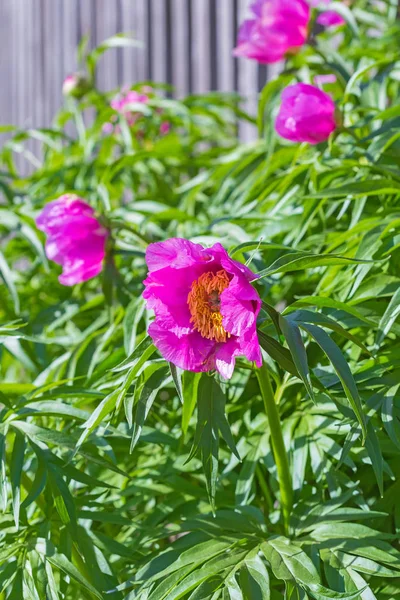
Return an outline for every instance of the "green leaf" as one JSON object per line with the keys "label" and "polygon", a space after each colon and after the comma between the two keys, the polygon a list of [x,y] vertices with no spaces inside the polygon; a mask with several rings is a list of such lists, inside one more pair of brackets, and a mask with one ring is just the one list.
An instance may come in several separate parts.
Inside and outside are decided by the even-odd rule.
{"label": "green leaf", "polygon": [[7,501],[8,497],[7,488],[6,463],[6,441],[7,427],[5,427],[3,431],[0,432],[0,506],[3,512],[5,512],[7,507]]}
{"label": "green leaf", "polygon": [[186,435],[188,431],[190,421],[197,403],[198,390],[201,374],[188,371],[184,371],[182,377],[182,391],[183,395],[182,418],[182,429],[183,435]]}
{"label": "green leaf", "polygon": [[332,364],[342,384],[347,397],[352,408],[361,427],[364,440],[366,437],[367,431],[365,415],[362,408],[361,401],[354,378],[346,361],[340,349],[327,333],[320,328],[310,324],[302,323],[301,327],[311,335],[326,355]]}
{"label": "green leaf", "polygon": [[172,378],[174,382],[177,393],[179,398],[182,403],[184,402],[183,393],[183,386],[182,379],[184,371],[178,367],[171,363],[169,363],[170,370]]}
{"label": "green leaf", "polygon": [[270,600],[271,596],[269,576],[267,568],[262,560],[259,555],[259,550],[260,549],[256,548],[248,554],[244,560],[244,563],[249,573],[256,583],[257,583],[261,593],[260,598],[262,600]]}
{"label": "green leaf", "polygon": [[367,436],[365,442],[366,448],[369,456],[371,460],[372,465],[378,485],[381,496],[383,497],[383,460],[382,453],[377,435],[374,428],[373,424],[369,420],[367,430]]}
{"label": "green leaf", "polygon": [[313,255],[300,252],[295,252],[293,253],[289,253],[279,258],[271,265],[258,273],[258,279],[259,279],[278,273],[283,273],[311,268],[342,265],[348,265],[372,262],[374,261],[361,260],[349,257],[341,256],[330,254],[325,255],[321,254],[317,255]]}
{"label": "green leaf", "polygon": [[348,592],[341,593],[334,591],[330,590],[320,584],[316,584],[308,587],[308,591],[315,600],[361,600],[360,591],[352,592],[354,593]]}
{"label": "green leaf", "polygon": [[268,561],[275,576],[279,579],[295,581],[308,586],[320,583],[320,579],[317,571],[312,561],[305,553],[300,546],[283,537],[270,538],[267,542],[263,542],[260,547],[263,554]]}
{"label": "green leaf", "polygon": [[129,357],[126,359],[116,367],[112,370],[116,372],[124,371],[130,369],[134,372],[133,379],[139,370],[142,365],[152,356],[156,349],[153,345],[150,337],[146,336],[138,345]]}
{"label": "green leaf", "polygon": [[375,339],[375,348],[379,348],[383,340],[391,329],[394,323],[400,314],[400,287],[394,294],[391,299],[379,323],[378,328]]}
{"label": "green leaf", "polygon": [[97,598],[101,600],[103,599],[103,595],[90,583],[87,580],[75,566],[68,560],[66,556],[62,554],[54,553],[46,556],[47,561],[65,573],[80,585],[92,594]]}
{"label": "green leaf", "polygon": [[336,188],[329,188],[307,195],[307,199],[341,198],[347,198],[345,197],[355,198],[365,196],[371,196],[389,194],[400,194],[400,183],[397,182],[390,179],[381,179],[375,179],[353,182],[347,184]]}
{"label": "green leaf", "polygon": [[198,418],[194,442],[190,455],[188,460],[194,456],[199,449],[200,451],[206,478],[207,485],[207,489],[212,506],[214,506],[218,468],[219,430],[223,438],[231,450],[240,461],[240,458],[231,432],[230,427],[225,415],[225,396],[221,388],[212,376],[203,373],[199,382],[197,403],[198,405]]}
{"label": "green leaf", "polygon": [[10,474],[12,493],[13,514],[16,528],[18,529],[19,525],[19,519],[21,499],[21,477],[24,464],[25,445],[25,437],[20,432],[16,431],[15,434],[14,442],[10,466]]}
{"label": "green leaf", "polygon": [[280,327],[289,347],[295,365],[299,374],[303,381],[309,395],[312,400],[315,400],[311,382],[306,351],[299,327],[290,318],[286,318],[280,314],[279,321]]}
{"label": "green leaf", "polygon": [[124,335],[124,345],[126,354],[128,357],[133,353],[135,348],[137,328],[145,312],[145,304],[144,300],[141,296],[138,298],[134,298],[127,307],[123,323]]}
{"label": "green leaf", "polygon": [[258,329],[258,334],[260,345],[267,353],[273,359],[279,364],[282,369],[301,379],[301,378],[293,361],[291,353],[288,350],[272,337],[259,330]]}
{"label": "green leaf", "polygon": [[77,452],[80,447],[94,430],[104,419],[106,417],[112,413],[118,403],[119,404],[124,397],[126,392],[124,388],[117,388],[102,400],[100,404],[96,408],[84,425],[84,428],[77,442],[75,452]]}
{"label": "green leaf", "polygon": [[15,313],[18,315],[20,312],[20,303],[19,298],[14,281],[13,275],[11,270],[5,259],[4,255],[0,251],[0,273],[9,292],[13,300]]}
{"label": "green leaf", "polygon": [[141,392],[139,400],[137,404],[135,414],[133,418],[133,427],[130,452],[132,452],[139,439],[146,419],[153,403],[161,386],[166,384],[169,371],[169,367],[161,367],[154,372],[145,383]]}

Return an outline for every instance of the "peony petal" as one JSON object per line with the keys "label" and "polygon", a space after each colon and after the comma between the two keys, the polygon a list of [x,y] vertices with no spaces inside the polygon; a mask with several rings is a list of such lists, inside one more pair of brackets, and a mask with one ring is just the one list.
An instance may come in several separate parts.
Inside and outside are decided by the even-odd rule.
{"label": "peony petal", "polygon": [[300,47],[306,42],[310,17],[310,8],[306,0],[257,0],[250,5],[253,18],[244,21],[239,30],[237,46],[233,52],[234,56],[244,56],[265,64],[274,63],[283,59],[287,54]]}
{"label": "peony petal", "polygon": [[168,267],[172,267],[176,270],[194,265],[199,262],[206,263],[212,259],[207,254],[204,249],[200,244],[196,244],[188,240],[181,238],[171,238],[165,241],[153,243],[148,246],[146,252],[146,261],[150,273]]}
{"label": "peony petal", "polygon": [[226,379],[231,379],[234,369],[236,360],[236,356],[240,355],[240,345],[239,341],[235,338],[231,338],[225,343],[220,345],[217,350],[215,360],[215,364],[216,368],[220,375]]}
{"label": "peony petal", "polygon": [[78,261],[67,266],[63,265],[63,273],[59,276],[59,280],[62,285],[70,286],[78,284],[88,280],[98,275],[102,270],[103,266],[102,261],[99,261],[90,265],[86,264],[81,261]]}
{"label": "peony petal", "polygon": [[226,250],[220,243],[215,243],[211,248],[207,249],[207,253],[211,255],[216,263],[217,263],[230,274],[239,276],[243,276],[249,281],[253,281],[258,276],[245,265],[231,258]]}
{"label": "peony petal", "polygon": [[256,320],[261,308],[261,300],[256,290],[242,277],[235,277],[230,284],[228,288],[223,291],[220,298],[221,302],[221,313],[223,317],[222,323],[226,331],[235,336],[241,337],[245,335],[249,330],[253,331],[256,325]]}
{"label": "peony petal", "polygon": [[164,359],[185,370],[197,372],[204,372],[209,371],[215,368],[215,364],[214,353],[216,345],[214,341],[205,339],[197,332],[193,332],[187,335],[179,337],[172,332],[167,330],[160,326],[157,322],[152,322],[148,331],[155,345]]}

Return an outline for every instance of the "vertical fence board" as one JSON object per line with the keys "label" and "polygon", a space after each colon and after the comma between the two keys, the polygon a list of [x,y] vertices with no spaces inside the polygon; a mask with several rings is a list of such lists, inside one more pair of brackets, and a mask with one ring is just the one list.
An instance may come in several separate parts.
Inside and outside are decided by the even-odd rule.
{"label": "vertical fence board", "polygon": [[192,6],[191,39],[192,39],[192,63],[191,67],[193,74],[193,92],[198,93],[207,92],[210,88],[210,48],[209,33],[210,29],[209,24],[209,5],[207,1],[203,0],[203,2],[193,1]]}
{"label": "vertical fence board", "polygon": [[150,60],[151,56],[150,49],[149,29],[148,25],[149,21],[149,0],[135,0],[132,8],[132,1],[131,4],[131,10],[133,10],[133,21],[134,27],[133,31],[135,39],[141,42],[142,47],[139,51],[135,52],[136,64],[135,70],[138,82],[151,78],[151,67]]}
{"label": "vertical fence board", "polygon": [[[122,53],[122,67],[121,78],[119,82],[123,86],[127,85],[129,86],[135,82],[137,78],[137,72],[136,67],[137,61],[135,53],[141,50],[131,49],[125,49]],[[137,39],[137,35],[135,34],[134,17],[134,12],[131,0],[121,0],[121,31],[126,34],[136,39]]]}
{"label": "vertical fence board", "polygon": [[[88,35],[90,49],[112,35],[125,31],[143,43],[143,49],[129,48],[109,50],[99,61],[98,82],[101,89],[108,90],[121,85],[146,80],[173,84],[177,98],[193,92],[200,93],[215,89],[222,91],[238,91],[245,97],[244,108],[255,113],[258,90],[262,88],[267,76],[279,71],[280,65],[268,70],[252,62],[232,57],[238,23],[245,15],[248,0],[0,0],[0,27],[2,58],[0,69],[1,80],[10,82],[8,86],[4,86],[0,100],[1,120],[23,126],[49,126],[53,117],[61,102],[61,88],[64,77],[78,68],[76,61],[76,45],[83,35]],[[246,140],[254,135],[254,128],[244,123],[239,132]]]}
{"label": "vertical fence board", "polygon": [[[96,44],[98,45],[106,39],[118,33],[118,15],[117,4],[118,0],[111,2],[108,0],[96,0],[96,9],[97,13],[96,26]],[[115,48],[107,51],[99,60],[97,77],[99,88],[104,91],[110,90],[118,85],[118,50]]]}
{"label": "vertical fence board", "polygon": [[231,0],[219,0],[217,4],[217,13],[216,17],[217,21],[217,54],[216,58],[217,64],[217,85],[219,90],[227,92],[235,90],[235,72],[234,59],[232,55],[233,43],[235,37],[234,24],[234,20],[230,9],[232,5]]}
{"label": "vertical fence board", "polygon": [[[172,77],[172,81],[177,97],[183,97],[189,93],[189,75],[188,71],[189,43],[189,31],[188,24],[189,20],[188,15],[188,0],[171,0],[171,19],[173,31],[171,47]],[[186,57],[188,60],[182,60],[182,57]]]}
{"label": "vertical fence board", "polygon": [[70,2],[62,2],[62,16],[63,38],[63,47],[62,51],[63,57],[63,67],[62,80],[67,75],[75,71],[80,67],[77,63],[76,50],[81,34],[79,30],[80,21],[79,16],[79,8],[76,0],[70,0]]}
{"label": "vertical fence board", "polygon": [[151,25],[151,36],[150,40],[152,49],[151,54],[151,71],[152,79],[157,83],[166,83],[167,79],[167,46],[166,23],[166,4],[165,0],[162,2],[155,0],[151,0],[149,4],[150,8],[150,12],[149,17]]}
{"label": "vertical fence board", "polygon": [[[244,98],[243,107],[245,111],[254,116],[256,115],[257,108],[258,88],[258,64],[254,61],[239,57],[238,61],[239,77],[239,86],[238,90],[241,96]],[[254,139],[255,133],[255,127],[250,123],[242,121],[239,125],[239,136],[246,141]],[[239,24],[245,18],[248,4],[247,0],[239,0],[238,7],[238,18]]]}

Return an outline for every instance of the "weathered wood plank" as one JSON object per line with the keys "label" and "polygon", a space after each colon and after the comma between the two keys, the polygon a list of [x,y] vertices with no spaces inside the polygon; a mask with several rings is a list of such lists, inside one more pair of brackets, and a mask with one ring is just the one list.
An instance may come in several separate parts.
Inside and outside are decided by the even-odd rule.
{"label": "weathered wood plank", "polygon": [[[243,99],[243,107],[245,111],[254,116],[257,114],[258,90],[258,67],[257,62],[243,58],[238,58],[239,80],[239,85],[238,90]],[[251,123],[241,122],[239,126],[239,134],[242,139],[246,141],[254,139],[256,133],[255,128]],[[248,8],[248,0],[239,0],[238,7],[238,22],[241,23],[245,18]]]}
{"label": "weathered wood plank", "polygon": [[205,0],[202,2],[194,1],[192,5],[191,39],[192,47],[192,63],[191,67],[193,75],[193,93],[201,93],[209,90],[211,81],[210,74],[210,42],[209,38],[210,28],[210,7],[207,1]]}
{"label": "weathered wood plank", "polygon": [[228,92],[235,90],[235,59],[232,55],[232,51],[236,33],[234,30],[235,19],[233,17],[231,0],[219,0],[217,4],[217,56],[215,56],[217,68],[217,85],[219,90]]}
{"label": "weathered wood plank", "polygon": [[171,0],[171,18],[172,28],[171,45],[172,83],[175,89],[175,95],[178,97],[183,97],[189,94],[189,44],[190,34],[188,25],[189,21],[189,5],[188,0]]}
{"label": "weathered wood plank", "polygon": [[[257,101],[257,92],[272,73],[279,71],[280,65],[268,70],[249,61],[232,58],[238,25],[246,11],[248,0],[0,0],[0,49],[4,58],[0,64],[0,77],[10,85],[4,86],[0,100],[1,122],[13,122],[21,126],[31,127],[49,126],[62,101],[61,90],[64,77],[77,69],[76,46],[82,35],[89,35],[89,48],[93,48],[106,38],[119,32],[131,33],[143,43],[143,49],[112,49],[99,60],[98,82],[101,89],[108,90],[121,85],[130,85],[138,81],[152,80],[175,85],[175,96],[182,97],[192,92],[200,93],[215,89],[223,91],[238,91],[245,96],[244,108],[254,113]],[[247,140],[254,135],[254,129],[246,124],[241,127],[240,132]]]}

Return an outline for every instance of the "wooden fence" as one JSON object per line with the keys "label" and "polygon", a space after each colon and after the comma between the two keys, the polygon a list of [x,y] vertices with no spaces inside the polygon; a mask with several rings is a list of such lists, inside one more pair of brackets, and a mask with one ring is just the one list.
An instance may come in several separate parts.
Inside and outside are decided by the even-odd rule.
{"label": "wooden fence", "polygon": [[[258,92],[269,75],[266,68],[251,61],[232,58],[232,49],[235,44],[238,25],[246,13],[249,0],[0,0],[0,124],[12,124],[24,127],[44,127],[50,125],[54,114],[62,102],[61,88],[64,77],[76,69],[76,46],[83,35],[89,34],[91,49],[108,37],[120,32],[130,33],[143,43],[143,49],[129,48],[111,50],[99,60],[98,81],[100,89],[109,90],[118,86],[144,80],[169,83],[174,86],[176,97],[213,90],[237,91],[244,96],[244,107],[255,114]],[[246,140],[254,135],[251,125],[243,124],[240,135]]]}

